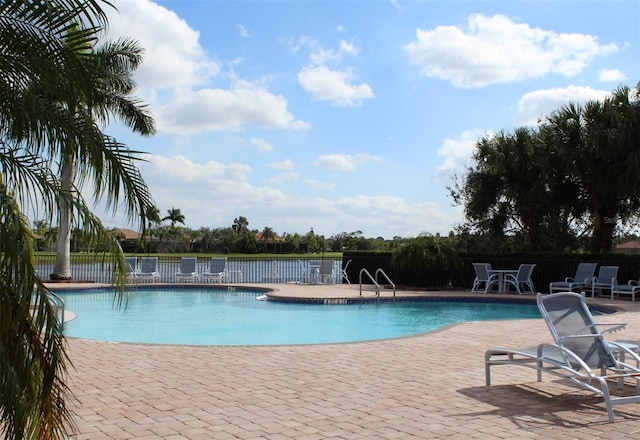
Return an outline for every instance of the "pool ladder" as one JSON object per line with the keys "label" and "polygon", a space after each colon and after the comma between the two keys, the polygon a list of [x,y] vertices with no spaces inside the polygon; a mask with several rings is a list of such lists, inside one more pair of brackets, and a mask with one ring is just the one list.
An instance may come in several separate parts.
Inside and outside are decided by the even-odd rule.
{"label": "pool ladder", "polygon": [[[57,320],[59,321],[60,327],[62,329],[64,328],[65,320],[65,307],[64,300],[58,295],[51,291],[43,291],[39,293],[44,294],[52,304],[53,309],[56,315]],[[35,307],[33,299],[35,299],[32,295],[32,303],[31,308]],[[36,295],[36,293],[33,294]]]}
{"label": "pool ladder", "polygon": [[393,288],[393,299],[396,295],[396,287],[394,283],[390,279],[383,269],[379,268],[375,271],[375,276],[372,276],[367,269],[363,268],[359,272],[360,296],[362,298],[363,276],[364,275],[375,285],[377,298],[380,299],[380,284],[378,280],[378,276],[381,275],[387,283],[389,285]]}

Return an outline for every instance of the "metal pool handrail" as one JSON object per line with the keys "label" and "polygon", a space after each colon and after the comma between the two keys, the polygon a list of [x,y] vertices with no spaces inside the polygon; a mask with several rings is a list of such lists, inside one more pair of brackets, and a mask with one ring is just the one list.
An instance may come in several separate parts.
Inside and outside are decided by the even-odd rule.
{"label": "metal pool handrail", "polygon": [[65,328],[64,327],[65,317],[65,307],[64,300],[59,296],[52,291],[48,291],[47,294],[53,301],[55,303],[56,313],[59,318],[61,329]]}
{"label": "metal pool handrail", "polygon": [[361,268],[359,275],[360,293],[360,298],[362,295],[362,284],[363,286],[362,279],[364,273],[376,287],[376,294],[379,299],[380,297],[380,287],[378,283],[365,268]]}
{"label": "metal pool handrail", "polygon": [[396,288],[395,284],[391,281],[387,274],[384,272],[382,268],[378,268],[375,273],[375,278],[377,282],[378,278],[378,274],[383,274],[381,275],[385,278],[389,285],[391,285],[393,289],[393,296],[395,299],[396,293]]}

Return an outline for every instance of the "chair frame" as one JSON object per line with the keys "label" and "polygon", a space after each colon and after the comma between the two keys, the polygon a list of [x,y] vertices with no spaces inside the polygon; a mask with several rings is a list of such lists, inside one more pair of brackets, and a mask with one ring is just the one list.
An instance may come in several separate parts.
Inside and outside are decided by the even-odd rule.
{"label": "chair frame", "polygon": [[[506,274],[504,278],[504,283],[513,286],[518,294],[536,294],[535,290],[531,276],[537,264],[520,264],[517,274]],[[528,289],[520,289],[525,287]]]}
{"label": "chair frame", "polygon": [[[201,277],[203,282],[211,280],[215,282],[222,282],[228,280],[227,265],[227,259],[224,257],[213,257],[210,262],[209,269],[201,274]],[[220,262],[224,260],[224,267],[222,271],[213,271],[214,263]]]}
{"label": "chair frame", "polygon": [[[542,381],[543,372],[564,378],[574,385],[588,390],[602,397],[605,401],[609,422],[616,422],[612,406],[629,403],[640,403],[640,357],[623,342],[613,342],[605,340],[603,333],[624,329],[625,324],[616,323],[596,324],[581,293],[565,292],[547,295],[537,294],[537,304],[556,343],[543,343],[535,347],[519,349],[498,348],[487,350],[485,354],[485,378],[487,387],[491,385],[491,367],[497,365],[519,365],[537,370],[537,381]],[[586,326],[576,330],[575,334],[562,334],[556,327],[560,319],[552,316],[546,303],[552,304],[556,301],[567,301],[579,304],[576,309]],[[619,390],[623,388],[625,379],[631,379],[636,382],[635,395],[611,396],[608,381],[616,381]],[[594,365],[592,355],[594,348],[599,356],[599,363]],[[571,350],[572,345],[586,353],[581,356],[579,352]],[[635,367],[626,363],[627,358],[636,362]],[[604,331],[600,331],[599,326],[611,326]]]}
{"label": "chair frame", "polygon": [[[148,281],[153,283],[160,282],[161,276],[158,270],[158,257],[143,257],[140,263],[140,267],[138,271],[134,272],[136,281]],[[151,266],[153,270],[144,270],[150,268],[148,267]]]}
{"label": "chair frame", "polygon": [[318,282],[327,284],[327,280],[331,284],[335,284],[335,279],[334,264],[333,260],[321,260],[320,265],[318,269]]}
{"label": "chair frame", "polygon": [[[490,287],[495,284],[498,285],[500,284],[500,278],[498,274],[490,274],[491,265],[487,263],[472,263],[476,274],[471,290],[472,293],[477,292],[487,293]],[[480,286],[484,284],[484,289],[480,290]]]}
{"label": "chair frame", "polygon": [[[197,269],[197,257],[182,257],[179,271],[176,272],[174,276],[178,282],[189,281],[194,283],[199,280],[199,275]],[[189,271],[192,267],[194,271]]]}
{"label": "chair frame", "polygon": [[616,282],[611,284],[611,298],[613,301],[615,295],[631,295],[632,302],[635,302],[636,293],[640,293],[640,280],[629,280],[627,284],[623,284],[621,285]]}
{"label": "chair frame", "polygon": [[350,285],[351,285],[347,271],[347,269],[349,265],[352,261],[353,260],[349,259],[344,266],[340,270],[341,276],[341,280],[345,280],[349,286]]}
{"label": "chair frame", "polygon": [[320,279],[320,265],[322,260],[308,260],[307,276],[307,280],[308,284],[318,284]]}
{"label": "chair frame", "polygon": [[617,274],[619,267],[617,266],[600,266],[598,276],[594,276],[590,281],[591,297],[594,298],[596,289],[598,292],[598,296],[602,296],[602,289],[612,289],[612,285],[617,284]]}
{"label": "chair frame", "polygon": [[134,281],[135,283],[136,275],[137,271],[138,273],[137,260],[138,260],[136,256],[131,256],[129,257],[125,257],[125,261],[128,267],[127,268],[127,281],[129,282]]}
{"label": "chair frame", "polygon": [[597,263],[588,263],[582,262],[577,266],[575,277],[567,277],[562,281],[551,282],[549,285],[549,293],[570,291],[571,292],[579,292],[589,284],[594,275]]}

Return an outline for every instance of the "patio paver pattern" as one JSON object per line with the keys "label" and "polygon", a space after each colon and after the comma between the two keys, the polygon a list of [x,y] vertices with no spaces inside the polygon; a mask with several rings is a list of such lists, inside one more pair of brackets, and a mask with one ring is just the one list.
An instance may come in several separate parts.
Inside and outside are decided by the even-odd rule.
{"label": "patio paver pattern", "polygon": [[[78,427],[73,439],[326,439],[533,438],[592,439],[615,438],[640,438],[640,404],[615,407],[616,424],[609,424],[603,400],[548,375],[536,383],[536,371],[516,366],[493,366],[493,386],[485,387],[484,351],[491,347],[525,347],[552,340],[542,319],[465,323],[422,335],[390,340],[343,344],[241,347],[223,346],[203,347],[108,343],[68,338],[69,352],[74,366],[70,386],[77,399],[72,406]],[[595,300],[626,308],[626,313],[598,317],[602,321],[629,323],[626,331],[612,335],[619,339],[634,339],[640,337],[640,307],[625,300]],[[274,286],[286,294],[342,296],[358,294],[358,286]]]}

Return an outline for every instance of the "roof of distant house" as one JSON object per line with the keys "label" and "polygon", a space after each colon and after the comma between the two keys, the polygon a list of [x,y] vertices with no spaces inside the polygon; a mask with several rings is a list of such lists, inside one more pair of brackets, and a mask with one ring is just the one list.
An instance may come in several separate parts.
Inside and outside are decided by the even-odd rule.
{"label": "roof of distant house", "polygon": [[640,248],[640,239],[636,239],[626,242],[622,243],[616,246],[616,249],[631,249]]}
{"label": "roof of distant house", "polygon": [[[256,240],[259,241],[272,241],[272,239],[265,239],[262,231],[260,231],[256,233]],[[283,239],[283,238],[276,235],[275,236],[273,239],[273,241],[282,241]]]}
{"label": "roof of distant house", "polygon": [[115,234],[121,235],[124,239],[131,240],[136,240],[140,238],[141,234],[133,230],[125,228],[118,228],[111,231]]}

